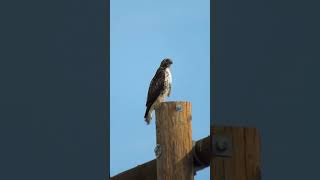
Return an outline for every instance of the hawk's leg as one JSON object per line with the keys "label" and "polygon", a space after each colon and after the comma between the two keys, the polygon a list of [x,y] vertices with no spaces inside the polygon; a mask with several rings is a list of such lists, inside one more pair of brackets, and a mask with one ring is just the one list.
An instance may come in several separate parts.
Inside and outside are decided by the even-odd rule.
{"label": "hawk's leg", "polygon": [[164,102],[165,99],[163,95],[160,95],[157,99],[155,103],[152,105],[154,105],[154,109],[157,110],[161,107],[161,103]]}
{"label": "hawk's leg", "polygon": [[157,110],[160,108],[161,104],[161,102],[160,103],[156,103],[154,106],[154,109]]}

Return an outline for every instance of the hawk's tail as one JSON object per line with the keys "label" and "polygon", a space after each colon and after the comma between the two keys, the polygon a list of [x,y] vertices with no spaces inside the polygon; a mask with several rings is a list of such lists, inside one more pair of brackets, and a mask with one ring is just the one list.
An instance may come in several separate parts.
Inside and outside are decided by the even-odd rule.
{"label": "hawk's tail", "polygon": [[150,124],[152,117],[151,116],[151,112],[149,112],[150,108],[151,107],[147,107],[144,118],[145,118],[145,122],[146,122],[148,126]]}

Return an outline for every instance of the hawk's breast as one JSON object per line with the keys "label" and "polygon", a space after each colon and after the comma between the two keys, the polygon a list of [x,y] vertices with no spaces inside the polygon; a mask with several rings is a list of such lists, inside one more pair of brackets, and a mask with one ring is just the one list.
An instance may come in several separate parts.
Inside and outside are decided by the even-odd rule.
{"label": "hawk's breast", "polygon": [[171,86],[172,81],[172,77],[171,72],[169,68],[166,68],[166,81],[168,81],[168,82]]}
{"label": "hawk's breast", "polygon": [[172,80],[172,76],[169,68],[166,68],[165,71],[165,81],[164,85],[165,85],[164,89],[164,93],[162,93],[166,96],[168,96],[171,88]]}

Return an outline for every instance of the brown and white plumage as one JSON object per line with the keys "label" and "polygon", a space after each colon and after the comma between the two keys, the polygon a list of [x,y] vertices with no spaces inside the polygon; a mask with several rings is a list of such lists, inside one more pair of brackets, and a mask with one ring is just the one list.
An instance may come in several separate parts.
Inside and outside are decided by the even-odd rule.
{"label": "brown and white plumage", "polygon": [[156,73],[150,83],[146,105],[146,110],[144,118],[148,125],[149,124],[150,124],[152,117],[152,113],[155,108],[162,102],[164,101],[166,97],[170,96],[171,92],[172,77],[171,74],[170,70],[170,66],[173,62],[169,59],[167,58],[163,60],[162,61],[159,68],[158,68]]}

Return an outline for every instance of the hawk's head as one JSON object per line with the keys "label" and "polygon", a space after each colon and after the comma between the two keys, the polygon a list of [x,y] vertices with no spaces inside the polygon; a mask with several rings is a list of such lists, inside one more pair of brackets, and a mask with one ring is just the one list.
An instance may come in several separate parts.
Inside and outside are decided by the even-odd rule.
{"label": "hawk's head", "polygon": [[170,67],[171,63],[172,64],[174,63],[170,60],[172,59],[166,58],[162,60],[160,67],[161,67],[165,68]]}

